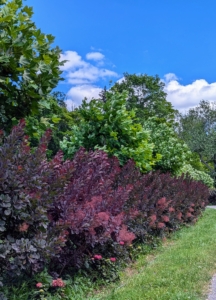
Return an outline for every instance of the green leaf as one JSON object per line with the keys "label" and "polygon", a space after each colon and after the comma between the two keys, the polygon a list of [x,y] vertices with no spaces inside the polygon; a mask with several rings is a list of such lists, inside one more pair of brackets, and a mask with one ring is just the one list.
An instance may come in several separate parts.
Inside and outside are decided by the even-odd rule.
{"label": "green leaf", "polygon": [[52,122],[55,123],[60,123],[58,122],[62,119],[55,116],[52,117]]}
{"label": "green leaf", "polygon": [[22,13],[23,12],[27,13],[30,18],[33,14],[33,8],[31,7],[26,6],[22,9]]}
{"label": "green leaf", "polygon": [[43,57],[44,61],[46,64],[50,64],[52,60],[52,59],[49,55],[45,55],[44,53]]}
{"label": "green leaf", "polygon": [[50,109],[50,103],[46,100],[40,100],[39,102],[40,106],[45,108]]}
{"label": "green leaf", "polygon": [[30,81],[31,79],[30,74],[26,69],[23,74],[23,79],[26,81]]}
{"label": "green leaf", "polygon": [[19,62],[21,65],[25,65],[24,66],[29,64],[29,61],[22,55],[19,60]]}

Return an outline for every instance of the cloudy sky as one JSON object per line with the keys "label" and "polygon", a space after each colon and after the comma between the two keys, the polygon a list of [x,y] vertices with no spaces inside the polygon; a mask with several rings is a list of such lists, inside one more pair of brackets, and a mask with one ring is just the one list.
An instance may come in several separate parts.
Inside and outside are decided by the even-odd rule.
{"label": "cloudy sky", "polygon": [[103,86],[109,87],[110,81],[114,82],[122,78],[124,72],[132,73],[154,75],[158,74],[166,84],[167,100],[171,102],[175,108],[184,111],[198,104],[202,99],[216,102],[216,40],[215,36],[216,20],[216,1],[210,0],[183,0],[179,1],[167,0],[154,0],[150,1],[142,0],[89,0],[26,0],[26,4],[34,8],[34,20],[37,26],[45,33],[51,33],[56,37],[55,42],[62,50],[62,59],[69,60],[63,67],[65,81],[58,86],[58,90],[67,93],[69,107],[74,104],[79,105],[84,97],[90,99],[97,96]]}

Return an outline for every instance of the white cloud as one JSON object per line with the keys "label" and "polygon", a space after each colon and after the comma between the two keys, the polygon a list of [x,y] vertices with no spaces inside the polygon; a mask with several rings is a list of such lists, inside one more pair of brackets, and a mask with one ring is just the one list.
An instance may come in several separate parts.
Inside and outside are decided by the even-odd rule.
{"label": "white cloud", "polygon": [[86,54],[86,58],[94,61],[91,63],[84,60],[82,58],[76,51],[67,51],[61,54],[60,61],[67,60],[67,62],[61,68],[62,71],[64,71],[64,75],[67,83],[71,84],[71,87],[67,95],[68,98],[67,103],[69,110],[74,103],[77,106],[81,104],[82,99],[86,98],[90,99],[94,97],[98,97],[98,94],[101,90],[101,88],[95,85],[99,82],[97,81],[103,80],[109,78],[118,77],[117,73],[113,71],[103,67],[104,61],[102,60],[106,57],[102,53],[98,52],[90,52]]}
{"label": "white cloud", "polygon": [[184,112],[190,108],[197,106],[201,100],[216,101],[216,82],[209,83],[204,79],[198,79],[193,82],[189,84],[185,85],[180,84],[178,77],[174,73],[169,73],[164,76],[165,80],[163,80],[165,83],[165,89],[164,89],[167,94],[167,100],[173,104],[174,108],[178,109],[179,111]]}
{"label": "white cloud", "polygon": [[169,73],[164,75],[165,81],[165,82],[169,82],[173,80],[178,80],[178,77],[173,73]]}
{"label": "white cloud", "polygon": [[78,53],[74,51],[65,51],[65,53],[61,54],[60,57],[60,61],[67,60],[67,61],[62,67],[61,65],[61,70],[64,71],[73,70],[77,68],[85,67],[89,64],[87,62],[83,61],[80,55],[78,55]]}
{"label": "white cloud", "polygon": [[[98,79],[103,78],[103,79],[107,77],[115,77],[117,76],[116,72],[111,71],[106,69],[102,69],[94,66],[93,65],[89,65],[87,66],[79,69],[73,72],[69,72],[67,78],[68,76],[68,82],[72,84],[87,83],[89,83],[96,82]],[[81,79],[81,83],[80,81]]]}
{"label": "white cloud", "polygon": [[88,84],[86,85],[78,85],[71,88],[67,94],[68,100],[66,100],[66,103],[69,110],[71,110],[71,108],[73,105],[78,106],[82,103],[82,101],[85,97],[89,100],[91,100],[93,98],[98,98],[99,94],[102,90],[103,89],[96,86]]}
{"label": "white cloud", "polygon": [[103,60],[105,56],[101,53],[99,52],[91,52],[86,54],[86,59],[91,60],[98,61]]}

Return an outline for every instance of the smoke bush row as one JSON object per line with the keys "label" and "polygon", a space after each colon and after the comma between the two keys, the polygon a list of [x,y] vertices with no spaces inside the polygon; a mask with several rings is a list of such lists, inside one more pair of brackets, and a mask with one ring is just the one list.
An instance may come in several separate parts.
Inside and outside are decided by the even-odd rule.
{"label": "smoke bush row", "polygon": [[14,127],[11,134],[3,140],[0,149],[0,274],[2,283],[14,277],[24,275],[32,276],[35,272],[39,272],[46,266],[51,272],[60,273],[81,267],[87,257],[92,257],[98,247],[105,247],[111,243],[129,245],[136,239],[144,240],[146,235],[153,234],[162,234],[167,231],[176,230],[183,223],[194,223],[208,202],[208,188],[203,184],[184,177],[174,178],[169,173],[161,174],[159,172],[143,174],[136,168],[134,163],[131,159],[121,168],[116,157],[109,158],[104,151],[86,151],[83,147],[78,151],[72,161],[64,161],[60,151],[50,162],[46,157],[46,151],[51,132],[47,130],[37,149],[33,153],[28,145],[28,138],[24,134],[25,121],[21,121],[18,126]]}

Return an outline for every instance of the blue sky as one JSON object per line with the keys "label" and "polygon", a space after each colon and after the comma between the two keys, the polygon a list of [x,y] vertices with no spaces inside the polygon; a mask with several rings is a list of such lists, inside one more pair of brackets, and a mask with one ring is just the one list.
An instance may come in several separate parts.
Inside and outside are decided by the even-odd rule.
{"label": "blue sky", "polygon": [[216,1],[212,0],[154,0],[150,1],[140,0],[89,0],[26,0],[26,4],[34,7],[34,14],[33,19],[38,27],[46,34],[50,33],[55,36],[55,45],[59,46],[63,52],[62,58],[70,60],[65,66],[63,76],[66,82],[59,84],[58,89],[67,93],[69,106],[73,103],[78,106],[85,95],[89,98],[96,96],[102,87],[109,86],[109,80],[117,81],[123,77],[123,72],[134,73],[145,73],[149,75],[158,75],[166,84],[165,90],[168,94],[167,99],[178,109],[183,111],[198,104],[201,99],[216,101]]}

